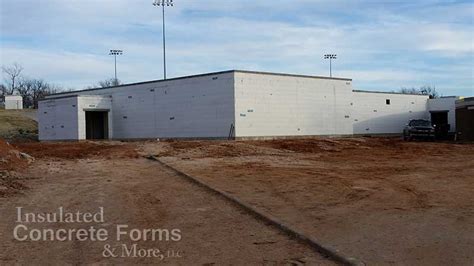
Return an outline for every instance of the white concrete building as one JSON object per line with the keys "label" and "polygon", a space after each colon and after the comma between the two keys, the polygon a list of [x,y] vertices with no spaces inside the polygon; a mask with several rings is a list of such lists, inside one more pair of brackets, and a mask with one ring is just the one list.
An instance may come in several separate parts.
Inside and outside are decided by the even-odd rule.
{"label": "white concrete building", "polygon": [[233,70],[228,71],[124,85],[108,88],[92,89],[51,95],[39,103],[39,139],[44,140],[120,139],[173,138],[229,138],[336,135],[401,133],[404,126],[409,119],[422,118],[429,118],[428,96],[352,91],[352,79],[269,73]]}
{"label": "white concrete building", "polygon": [[425,95],[414,95],[395,93],[353,90],[354,114],[353,124],[354,134],[388,134],[401,133],[403,128],[410,119],[430,119],[427,110],[429,96]]}
{"label": "white concrete building", "polygon": [[23,101],[22,96],[14,95],[5,95],[3,98],[2,105],[5,109],[12,110],[18,110],[23,109]]}
{"label": "white concrete building", "polygon": [[456,101],[462,97],[452,96],[448,97],[443,97],[435,99],[430,99],[428,102],[428,109],[430,116],[430,120],[434,123],[449,124],[449,132],[456,132]]}

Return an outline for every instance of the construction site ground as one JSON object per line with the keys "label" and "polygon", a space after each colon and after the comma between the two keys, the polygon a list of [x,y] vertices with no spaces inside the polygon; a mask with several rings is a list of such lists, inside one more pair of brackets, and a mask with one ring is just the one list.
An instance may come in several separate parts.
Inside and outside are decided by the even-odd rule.
{"label": "construction site ground", "polygon": [[143,157],[153,155],[171,166],[237,198],[262,212],[270,215],[350,257],[354,257],[368,264],[473,265],[474,258],[474,144],[447,142],[404,142],[397,138],[322,138],[318,139],[239,141],[209,141],[73,142],[45,143],[19,141],[10,145],[0,141],[0,170],[5,174],[0,185],[0,263],[152,263],[158,261],[148,258],[105,258],[101,255],[103,243],[73,242],[19,242],[13,239],[12,231],[16,223],[16,207],[21,206],[33,212],[51,212],[60,207],[73,210],[92,211],[103,205],[105,210],[106,227],[122,223],[137,228],[180,228],[183,238],[177,242],[139,242],[144,247],[181,251],[182,257],[166,260],[175,264],[278,264],[307,265],[335,263],[298,240],[259,220],[222,198],[184,179],[155,162]]}

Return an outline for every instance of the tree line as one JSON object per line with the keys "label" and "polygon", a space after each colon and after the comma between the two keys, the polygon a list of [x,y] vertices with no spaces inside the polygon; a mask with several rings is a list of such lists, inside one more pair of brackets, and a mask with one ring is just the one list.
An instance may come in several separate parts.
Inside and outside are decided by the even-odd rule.
{"label": "tree line", "polygon": [[[73,89],[67,89],[50,83],[40,78],[32,78],[24,75],[24,70],[23,66],[17,63],[7,66],[2,66],[2,70],[4,77],[4,82],[0,84],[0,98],[2,98],[6,95],[20,95],[23,99],[23,108],[38,108],[38,101],[44,98],[48,95],[60,92],[64,92],[73,91]],[[116,86],[121,84],[120,80],[113,78],[100,81],[91,86],[87,86],[86,89],[101,87],[102,88]]]}
{"label": "tree line", "polygon": [[7,95],[14,95],[16,94],[22,96],[23,100],[23,104],[24,108],[38,108],[38,100],[43,99],[47,95],[62,91],[62,88],[51,84],[42,79],[32,78],[23,75],[24,68],[20,65],[15,63],[10,66],[2,66],[2,71],[5,78],[4,83],[0,84],[0,97]]}
{"label": "tree line", "polygon": [[406,88],[404,87],[399,90],[400,93],[411,94],[424,95],[428,95],[430,99],[437,98],[441,97],[441,96],[434,86],[433,87],[431,86],[426,85],[419,88],[413,88],[415,87],[410,88]]}

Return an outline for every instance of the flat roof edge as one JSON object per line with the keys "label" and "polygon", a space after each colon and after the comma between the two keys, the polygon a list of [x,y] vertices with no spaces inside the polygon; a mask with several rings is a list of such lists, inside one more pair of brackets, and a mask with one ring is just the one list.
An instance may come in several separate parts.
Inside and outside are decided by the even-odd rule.
{"label": "flat roof edge", "polygon": [[[90,97],[99,98],[111,98],[111,96],[109,95],[90,95],[84,94],[86,95],[80,95],[75,94],[71,95],[64,95],[66,96],[57,95],[57,97],[54,97],[46,98],[38,100],[38,102],[53,100],[69,98]],[[54,96],[52,95],[54,94],[50,95],[48,96]]]}
{"label": "flat roof edge", "polygon": [[201,74],[172,78],[155,80],[140,82],[131,83],[108,87],[99,88],[95,88],[79,90],[67,92],[61,92],[49,95],[47,97],[66,94],[77,93],[83,92],[100,90],[117,88],[129,86],[140,85],[154,83],[158,82],[162,82],[192,78],[216,75],[230,73],[234,72],[234,70],[226,70],[228,71],[213,72],[209,73]]}
{"label": "flat roof edge", "polygon": [[327,77],[319,76],[302,75],[294,74],[277,73],[269,72],[258,71],[236,70],[226,70],[224,71],[214,72],[185,76],[170,78],[165,80],[163,79],[147,81],[141,82],[131,83],[115,86],[101,88],[97,88],[85,89],[67,92],[61,92],[53,94],[46,96],[48,98],[56,98],[53,96],[67,94],[87,92],[88,91],[92,91],[117,88],[129,86],[148,84],[158,82],[162,82],[193,78],[223,74],[239,72],[240,73],[258,74],[267,75],[287,76],[296,77],[310,78],[323,79],[328,79],[337,80],[352,81],[352,79],[344,78]]}
{"label": "flat roof edge", "polygon": [[269,72],[259,71],[239,70],[234,70],[234,72],[242,73],[255,74],[269,75],[284,76],[296,77],[309,78],[321,79],[340,80],[347,81],[351,81],[353,80],[349,78],[331,77],[321,76],[307,75],[295,74],[283,73]]}
{"label": "flat roof edge", "polygon": [[377,91],[359,90],[353,90],[353,92],[367,93],[371,93],[388,94],[404,95],[419,96],[429,97],[429,95],[419,94],[402,93],[400,92],[391,92]]}

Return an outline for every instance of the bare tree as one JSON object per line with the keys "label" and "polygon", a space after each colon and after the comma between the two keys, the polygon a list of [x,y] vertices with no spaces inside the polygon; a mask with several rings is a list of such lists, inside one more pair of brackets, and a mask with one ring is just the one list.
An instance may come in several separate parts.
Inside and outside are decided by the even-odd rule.
{"label": "bare tree", "polygon": [[32,81],[33,84],[32,89],[31,96],[33,104],[33,108],[38,108],[38,100],[42,99],[46,96],[53,93],[57,92],[57,89],[49,84],[43,80],[39,79],[36,79]]}
{"label": "bare tree", "polygon": [[111,78],[110,79],[106,79],[98,82],[95,84],[85,87],[87,89],[104,88],[118,86],[122,84],[120,80],[119,79]]}
{"label": "bare tree", "polygon": [[32,79],[24,78],[19,80],[17,89],[18,93],[22,96],[23,100],[24,106],[30,108],[28,107],[37,108],[38,106],[38,101],[48,95],[62,90],[60,88],[52,85],[48,83],[41,79]]}
{"label": "bare tree", "polygon": [[101,81],[98,82],[98,85],[103,88],[107,87],[111,87],[120,85],[121,84],[120,80],[113,78],[109,79],[108,79]]}
{"label": "bare tree", "polygon": [[21,78],[18,82],[17,90],[20,96],[22,96],[23,100],[23,104],[25,108],[29,108],[29,107],[33,106],[33,101],[31,95],[33,88],[33,83],[31,79]]}
{"label": "bare tree", "polygon": [[10,85],[9,88],[7,86],[6,94],[12,95],[15,91],[17,87],[16,88],[17,83],[16,85],[17,80],[21,77],[22,70],[23,72],[23,68],[20,64],[15,63],[11,66],[2,66],[2,71],[7,75],[6,80],[8,85]]}
{"label": "bare tree", "polygon": [[398,91],[401,93],[410,94],[424,95],[428,95],[431,99],[440,97],[440,94],[437,92],[435,87],[433,85],[433,87],[426,85],[419,88],[413,88],[415,87],[409,88],[402,88]]}
{"label": "bare tree", "polygon": [[427,86],[422,86],[420,89],[421,94],[425,95],[429,95],[430,99],[437,98],[441,97],[439,96],[441,95],[437,92],[435,87]]}

